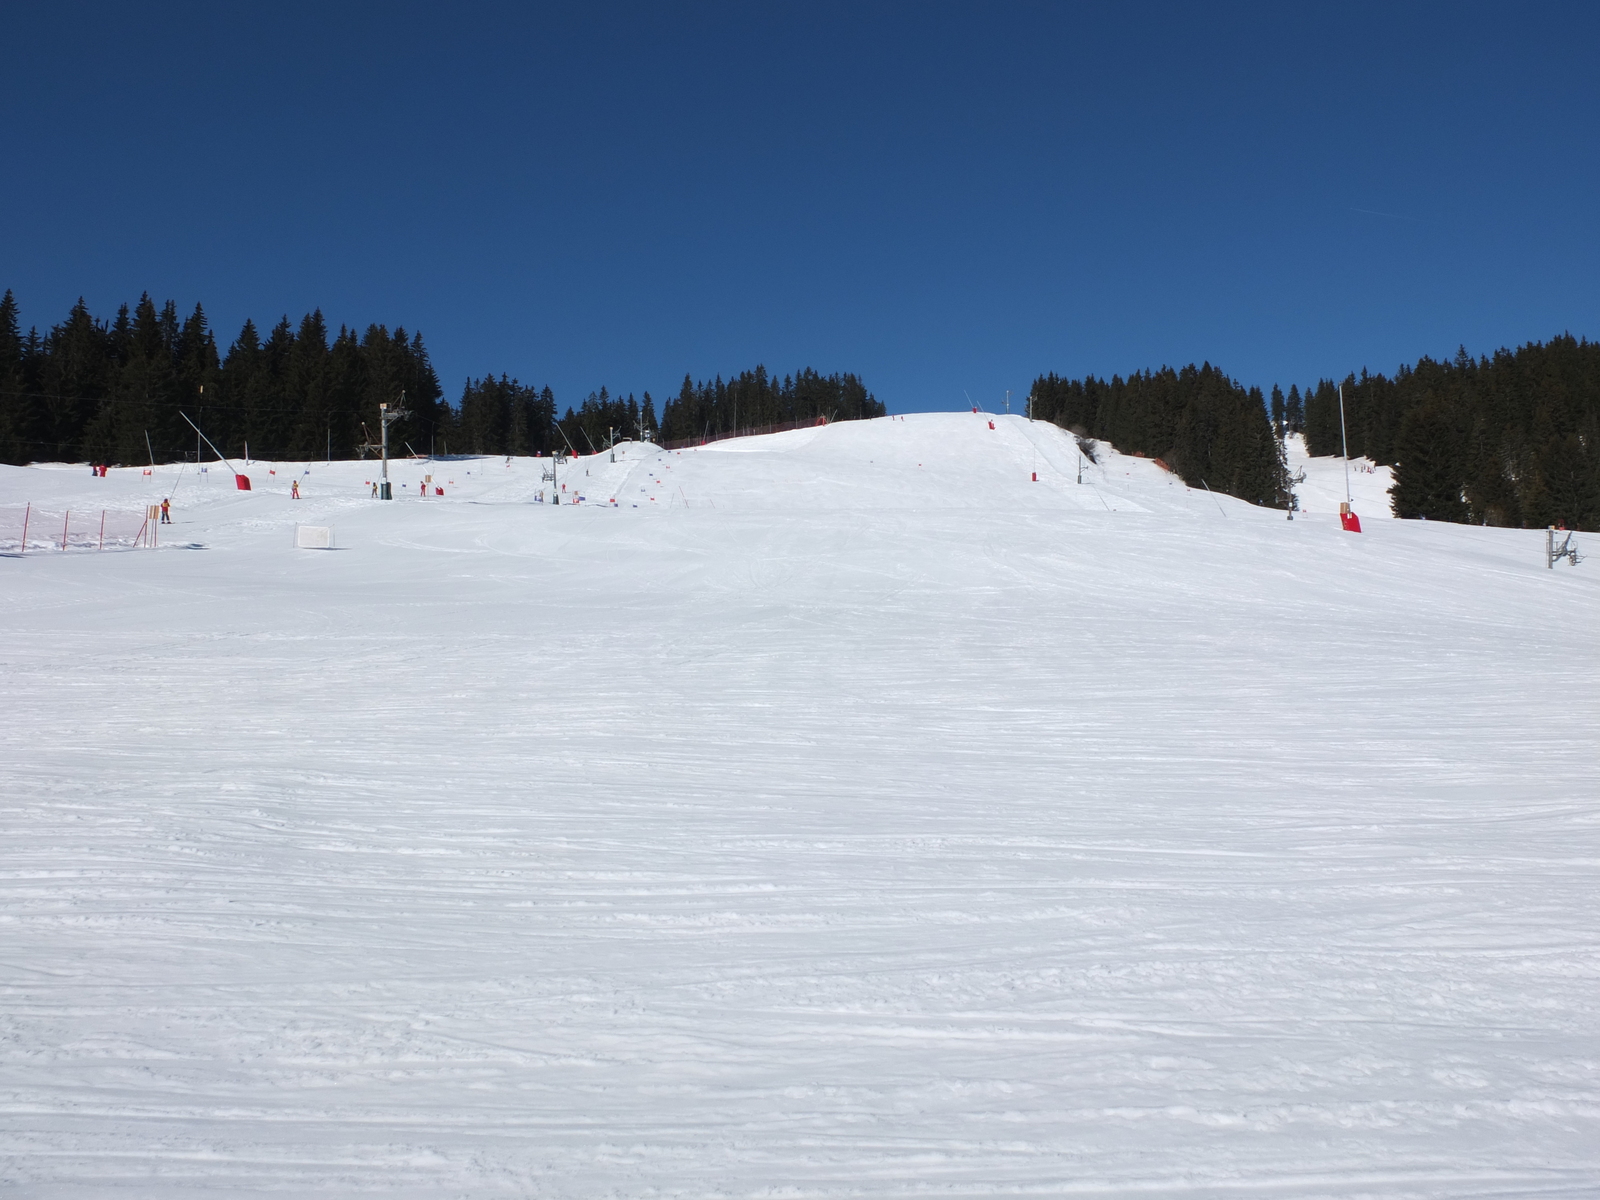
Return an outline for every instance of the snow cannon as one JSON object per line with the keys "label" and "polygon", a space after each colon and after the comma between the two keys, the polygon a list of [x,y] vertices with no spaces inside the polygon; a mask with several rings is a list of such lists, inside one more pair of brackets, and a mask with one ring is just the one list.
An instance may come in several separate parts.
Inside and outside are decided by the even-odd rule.
{"label": "snow cannon", "polygon": [[1342,528],[1346,531],[1353,532],[1362,532],[1358,516],[1354,513],[1349,502],[1340,502],[1340,519]]}

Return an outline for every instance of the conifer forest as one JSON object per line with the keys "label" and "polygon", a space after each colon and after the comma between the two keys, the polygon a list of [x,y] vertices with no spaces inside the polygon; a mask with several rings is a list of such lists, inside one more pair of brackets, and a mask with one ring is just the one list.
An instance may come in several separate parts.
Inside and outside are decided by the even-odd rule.
{"label": "conifer forest", "polygon": [[1207,486],[1265,506],[1288,504],[1282,436],[1301,433],[1311,456],[1339,455],[1347,435],[1349,454],[1394,467],[1393,510],[1398,517],[1517,527],[1557,525],[1586,530],[1600,530],[1600,344],[1564,335],[1474,360],[1463,350],[1449,363],[1424,357],[1391,377],[1362,371],[1342,380],[1345,430],[1340,425],[1340,383],[1326,379],[1306,388],[1273,386],[1269,400],[1257,388],[1246,389],[1209,364],[1131,373],[1127,378],[1068,380],[1050,374],[1037,379],[1033,391],[1034,415],[1106,442],[1127,453],[1161,458],[1191,486]]}
{"label": "conifer forest", "polygon": [[331,331],[320,310],[307,315],[295,326],[285,316],[265,335],[249,320],[223,353],[200,305],[183,320],[171,300],[158,308],[148,295],[109,321],[97,319],[80,300],[59,325],[22,334],[15,296],[8,290],[0,304],[0,462],[89,461],[128,465],[209,456],[184,418],[188,414],[224,453],[276,459],[352,458],[366,451],[379,433],[378,405],[400,403],[408,415],[390,426],[390,448],[395,454],[513,454],[590,453],[622,437],[664,437],[685,441],[789,423],[881,416],[885,411],[853,374],[824,376],[808,368],[778,379],[759,366],[726,381],[685,381],[658,421],[652,396],[612,396],[604,386],[561,413],[551,389],[492,374],[466,380],[457,403],[448,404],[420,333],[377,325]]}
{"label": "conifer forest", "polygon": [[[205,456],[183,414],[191,415],[224,453],[278,459],[352,458],[369,451],[378,432],[378,404],[402,402],[407,414],[389,430],[392,453],[589,454],[622,437],[645,437],[676,445],[815,422],[881,417],[886,410],[854,373],[821,374],[810,367],[779,377],[762,366],[708,382],[686,377],[657,413],[650,393],[625,398],[601,388],[562,410],[551,389],[492,374],[466,380],[456,403],[447,401],[420,333],[399,327],[330,328],[319,309],[293,324],[284,316],[264,334],[249,320],[223,351],[200,305],[181,319],[174,301],[159,306],[147,295],[107,320],[92,315],[81,299],[58,325],[23,332],[17,300],[9,290],[0,301],[0,462],[89,461],[129,465]],[[1108,380],[1040,375],[1032,388],[1032,415],[1133,454],[1161,459],[1187,483],[1280,509],[1293,504],[1283,436],[1301,433],[1312,456],[1349,454],[1394,466],[1393,510],[1399,517],[1521,527],[1600,529],[1600,344],[1565,335],[1474,359],[1463,350],[1450,362],[1421,359],[1386,376],[1362,370],[1343,379],[1344,429],[1340,424],[1338,381],[1249,389],[1210,364],[1140,370]]]}

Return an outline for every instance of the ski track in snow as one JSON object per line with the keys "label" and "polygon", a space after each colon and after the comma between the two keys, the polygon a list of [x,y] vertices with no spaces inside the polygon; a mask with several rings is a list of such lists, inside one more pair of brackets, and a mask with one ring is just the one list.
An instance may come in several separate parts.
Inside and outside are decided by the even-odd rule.
{"label": "ski track in snow", "polygon": [[[827,427],[667,454],[633,444],[564,469],[587,504],[533,505],[541,462],[394,463],[397,501],[366,499],[373,463],[251,465],[252,494],[213,471],[0,468],[0,524],[20,505],[130,508],[173,494],[172,549],[0,557],[6,692],[0,874],[0,1189],[29,1197],[306,1195],[923,1197],[1575,1197],[1600,1195],[1600,788],[1596,768],[1597,589],[1593,566],[1543,568],[1543,533],[1384,520],[1383,472],[1353,477],[1363,535],[1338,530],[1343,463],[1308,459],[1299,520],[1186,488],[1152,463],[1105,452],[1079,487],[1071,438],[1015,418],[938,414]],[[336,525],[337,552],[293,551],[295,521]],[[422,471],[451,482],[443,499],[415,497]]]}

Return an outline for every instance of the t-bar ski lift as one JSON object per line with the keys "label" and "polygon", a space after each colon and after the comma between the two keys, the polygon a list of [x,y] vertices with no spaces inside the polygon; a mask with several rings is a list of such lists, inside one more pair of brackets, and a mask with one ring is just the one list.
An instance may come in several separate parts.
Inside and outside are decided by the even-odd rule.
{"label": "t-bar ski lift", "polygon": [[251,483],[249,477],[239,472],[231,466],[227,459],[191,419],[184,413],[180,412],[180,416],[194,429],[198,436],[204,440],[206,445],[212,449],[217,456],[234,474],[237,489],[241,491],[251,491]]}

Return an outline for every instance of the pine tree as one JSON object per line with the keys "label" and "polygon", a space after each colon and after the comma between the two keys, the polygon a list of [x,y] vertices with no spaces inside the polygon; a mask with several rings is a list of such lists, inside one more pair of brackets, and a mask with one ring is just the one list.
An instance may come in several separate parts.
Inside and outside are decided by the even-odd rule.
{"label": "pine tree", "polygon": [[185,321],[173,340],[172,355],[176,376],[175,395],[182,404],[192,398],[197,406],[206,405],[211,409],[210,434],[220,447],[227,445],[238,418],[226,404],[220,388],[220,364],[215,343],[202,307],[197,303],[194,311]]}
{"label": "pine tree", "polygon": [[32,427],[32,397],[28,396],[25,344],[20,331],[19,312],[13,293],[8,289],[0,300],[0,463],[21,464],[30,461],[34,434]]}
{"label": "pine tree", "polygon": [[[41,362],[36,377],[39,395],[33,406],[35,435],[32,460],[70,460],[81,458],[86,425],[109,392],[117,361],[107,328],[92,318],[81,296],[63,323],[52,328],[44,340]],[[125,325],[127,311],[125,305],[119,317]]]}
{"label": "pine tree", "polygon": [[288,433],[286,450],[289,457],[308,459],[324,454],[331,414],[328,380],[331,356],[325,319],[319,308],[303,317],[284,362],[283,391],[289,409],[281,423]]}
{"label": "pine tree", "polygon": [[432,438],[444,422],[442,399],[443,391],[420,332],[414,331],[408,344],[407,363],[407,406],[412,414],[410,420],[413,437],[420,439]]}
{"label": "pine tree", "polygon": [[219,403],[226,407],[232,418],[232,426],[242,442],[249,442],[256,457],[273,456],[279,448],[269,435],[266,420],[261,412],[266,385],[266,364],[259,336],[253,321],[247,320],[222,361],[217,388]]}
{"label": "pine tree", "polygon": [[[645,391],[641,402],[639,416],[642,423],[645,439],[659,437],[654,403],[649,392]],[[630,430],[630,436],[640,436],[637,426],[634,430]]]}
{"label": "pine tree", "polygon": [[1308,454],[1315,457],[1341,455],[1343,442],[1339,412],[1339,397],[1336,385],[1328,380],[1320,380],[1314,390],[1308,387],[1303,396],[1304,413],[1303,432]]}
{"label": "pine tree", "polygon": [[535,453],[547,455],[552,454],[556,448],[555,422],[556,400],[552,389],[546,385],[540,393],[530,420],[530,427]]}
{"label": "pine tree", "polygon": [[178,411],[198,397],[182,394],[175,356],[179,333],[175,307],[170,301],[158,312],[147,292],[135,309],[128,361],[123,366],[116,394],[115,443],[110,453],[119,461],[136,462],[147,432],[155,446],[174,446],[187,439],[188,428]]}
{"label": "pine tree", "polygon": [[1564,526],[1568,528],[1593,529],[1600,528],[1600,473],[1595,470],[1595,455],[1586,452],[1583,439],[1577,432],[1553,437],[1542,447],[1538,457],[1538,475],[1529,506],[1529,514],[1535,524]]}
{"label": "pine tree", "polygon": [[362,398],[366,390],[366,362],[354,330],[341,326],[328,355],[325,371],[325,412],[322,439],[324,456],[351,458],[362,440],[359,418]]}
{"label": "pine tree", "polygon": [[1421,405],[1409,412],[1401,423],[1399,439],[1399,462],[1395,471],[1395,481],[1390,490],[1394,514],[1398,517],[1465,522],[1469,512],[1463,495],[1465,467],[1459,419],[1440,398],[1432,395]]}

